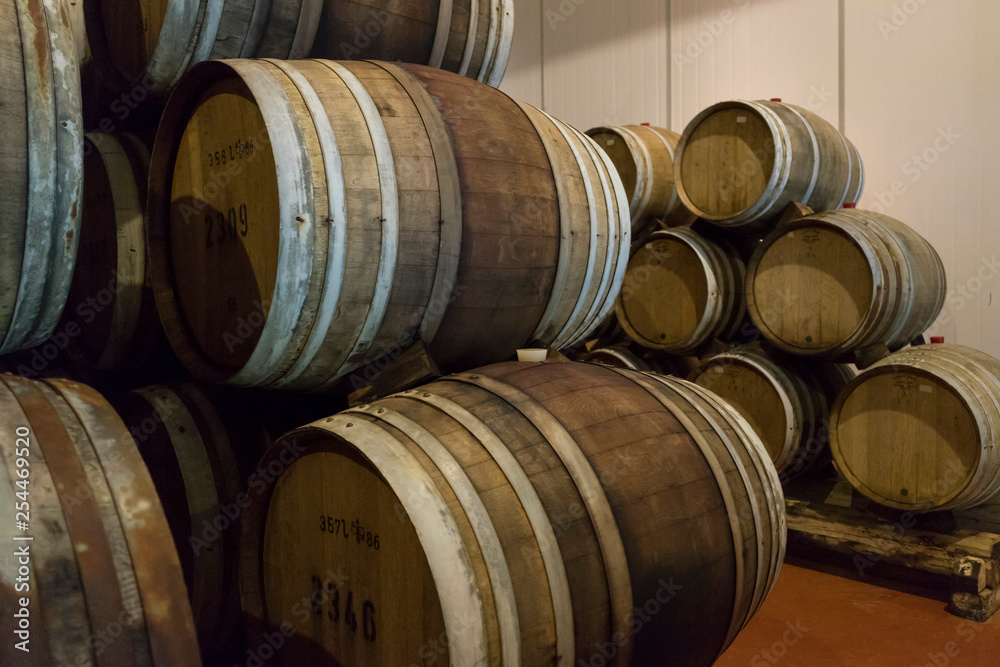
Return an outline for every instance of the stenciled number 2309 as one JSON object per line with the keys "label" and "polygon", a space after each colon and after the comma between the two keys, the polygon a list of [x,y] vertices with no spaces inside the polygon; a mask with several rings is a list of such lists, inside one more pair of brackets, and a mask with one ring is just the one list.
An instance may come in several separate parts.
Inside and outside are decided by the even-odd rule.
{"label": "stenciled number 2309", "polygon": [[205,216],[206,238],[205,247],[210,248],[230,242],[236,241],[240,236],[246,237],[249,230],[248,206],[244,203],[239,205],[238,209],[231,206],[226,214],[221,211],[208,212]]}

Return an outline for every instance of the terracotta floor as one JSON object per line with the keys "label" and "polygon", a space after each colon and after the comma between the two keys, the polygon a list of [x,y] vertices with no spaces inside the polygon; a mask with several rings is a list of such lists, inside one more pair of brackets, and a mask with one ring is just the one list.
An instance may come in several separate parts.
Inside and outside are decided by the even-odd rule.
{"label": "terracotta floor", "polygon": [[760,610],[717,664],[721,667],[780,665],[790,667],[865,667],[1000,667],[1000,613],[984,624],[965,621],[945,612],[946,596],[931,598],[932,593],[922,589],[900,590],[908,587],[888,582],[881,586],[845,578],[813,569],[790,564],[786,562],[775,588]]}

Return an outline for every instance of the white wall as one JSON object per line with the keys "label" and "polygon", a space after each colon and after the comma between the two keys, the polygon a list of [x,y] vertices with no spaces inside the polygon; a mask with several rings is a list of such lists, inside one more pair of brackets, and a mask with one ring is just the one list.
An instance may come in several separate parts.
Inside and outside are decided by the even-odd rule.
{"label": "white wall", "polygon": [[929,333],[1000,356],[1000,303],[993,305],[993,293],[1000,285],[1000,221],[1000,186],[990,178],[1000,175],[995,156],[1000,156],[1000,42],[994,37],[1000,21],[1000,3],[988,0],[616,0],[517,0],[518,30],[505,90],[583,129],[603,124],[651,122],[680,132],[698,111],[723,99],[776,97],[812,109],[843,130],[860,149],[867,171],[867,187],[860,206],[883,211],[911,225],[939,250],[949,275],[949,304]]}

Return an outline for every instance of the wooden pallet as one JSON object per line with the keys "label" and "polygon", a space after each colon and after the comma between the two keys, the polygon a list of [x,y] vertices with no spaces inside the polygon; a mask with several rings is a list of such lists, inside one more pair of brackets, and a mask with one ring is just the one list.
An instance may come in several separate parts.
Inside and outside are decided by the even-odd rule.
{"label": "wooden pallet", "polygon": [[841,488],[823,500],[803,499],[791,491],[786,499],[789,552],[807,557],[824,552],[848,556],[860,575],[879,564],[894,566],[897,571],[933,575],[948,588],[951,598],[948,611],[963,618],[984,622],[1000,609],[1000,534],[991,531],[1000,529],[1000,507],[975,511],[967,516],[962,513],[941,513],[920,516],[904,513],[891,514],[879,506],[877,510],[847,493]]}

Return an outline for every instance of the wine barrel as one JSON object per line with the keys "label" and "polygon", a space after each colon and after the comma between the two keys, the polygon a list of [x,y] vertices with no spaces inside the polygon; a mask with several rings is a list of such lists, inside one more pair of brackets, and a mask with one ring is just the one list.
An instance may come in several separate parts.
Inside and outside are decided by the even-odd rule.
{"label": "wine barrel", "polygon": [[712,106],[699,113],[685,128],[676,150],[675,177],[678,193],[687,208],[701,218],[728,227],[738,227],[775,217],[791,202],[800,202],[815,210],[835,209],[860,198],[864,185],[864,169],[859,153],[852,143],[830,124],[811,111],[796,106],[773,101],[727,101]]}
{"label": "wine barrel", "polygon": [[815,471],[829,462],[829,409],[839,392],[855,375],[847,365],[824,363],[792,358],[770,351],[758,344],[748,344],[707,359],[688,379],[721,397],[740,413],[759,435],[783,481]]}
{"label": "wine barrel", "polygon": [[164,339],[151,286],[147,281],[147,267],[144,217],[150,152],[134,135],[124,134],[119,136],[87,134],[85,145],[85,190],[78,256],[68,302],[76,307],[65,312],[60,328],[65,331],[75,324],[79,331],[66,351],[78,366],[98,372],[129,370],[135,372],[148,362],[154,351],[165,353],[156,346]]}
{"label": "wine barrel", "polygon": [[379,358],[391,358],[420,338],[442,368],[468,367],[509,358],[529,341],[562,348],[582,340],[611,311],[625,268],[630,233],[622,184],[604,155],[584,135],[528,105],[519,105],[498,91],[458,75],[423,66],[367,62],[300,61],[231,61],[205,63],[195,68],[174,92],[159,130],[151,168],[149,226],[153,277],[158,307],[174,350],[194,375],[213,382],[325,391],[345,374]]}
{"label": "wine barrel", "polygon": [[603,348],[598,348],[580,355],[575,359],[582,362],[598,363],[615,367],[686,378],[699,366],[698,358],[666,354],[655,350],[644,349],[640,351],[633,351],[629,345],[616,345]]}
{"label": "wine barrel", "polygon": [[641,125],[600,127],[591,129],[587,133],[610,157],[623,182],[626,193],[629,198],[633,232],[637,234],[646,224],[658,219],[669,226],[689,225],[695,217],[687,210],[678,195],[674,179],[674,156],[681,135],[663,128]]}
{"label": "wine barrel", "polygon": [[[12,636],[0,644],[0,663],[7,665],[152,665],[158,667],[201,664],[180,565],[159,500],[133,441],[110,405],[91,388],[66,381],[36,382],[8,374],[0,377],[0,420],[6,426],[0,436],[0,463],[5,470],[0,481],[0,513],[2,537],[8,546],[0,560],[0,609],[8,620],[26,605],[30,625],[29,654],[16,649]],[[31,508],[22,512],[22,502]]]}
{"label": "wine barrel", "polygon": [[514,0],[423,0],[403,2],[396,0],[324,0],[320,22],[311,56],[315,58],[346,60],[369,59],[424,64],[458,73],[495,87],[500,85],[506,69],[512,43],[514,24]]}
{"label": "wine barrel", "polygon": [[1000,454],[995,446],[995,434],[1000,431],[1000,361],[982,352],[958,345],[935,344],[909,348],[881,360],[851,382],[833,407],[830,449],[841,472],[859,492],[883,505],[913,512],[970,508],[988,501],[1000,492]]}
{"label": "wine barrel", "polygon": [[849,358],[853,351],[884,343],[890,350],[900,349],[925,331],[936,319],[945,302],[946,276],[941,260],[931,245],[908,226],[890,217],[870,211],[843,209],[809,216],[780,227],[767,237],[754,254],[747,268],[746,295],[749,314],[762,334],[774,345],[790,353],[832,360]]}
{"label": "wine barrel", "polygon": [[616,302],[616,311],[619,323],[632,340],[643,346],[682,355],[692,353],[716,338],[726,340],[736,334],[745,317],[744,286],[745,267],[735,250],[723,243],[715,243],[686,228],[655,231],[645,245],[635,248],[629,261],[623,286]]}
{"label": "wine barrel", "polygon": [[180,558],[202,654],[209,663],[211,656],[224,655],[242,635],[237,569],[238,563],[239,528],[250,469],[271,444],[266,430],[244,411],[236,411],[214,401],[195,385],[185,382],[168,385],[155,385],[135,390],[115,402],[115,407],[132,435],[147,466],[164,509]]}
{"label": "wine barrel", "polygon": [[[312,424],[286,435],[265,458],[285,461],[281,476],[253,499],[244,524],[241,581],[245,614],[259,623],[261,633],[289,622],[297,633],[275,659],[282,665],[404,665],[426,661],[428,648],[441,664],[587,664],[604,650],[604,665],[661,664],[665,656],[687,665],[710,665],[759,607],[775,581],[785,549],[784,503],[779,481],[756,435],[735,412],[691,383],[592,364],[511,362],[457,375]],[[299,614],[294,605],[298,600],[316,601]]]}
{"label": "wine barrel", "polygon": [[5,185],[0,193],[0,355],[41,344],[54,331],[67,300],[77,247],[83,177],[81,99],[78,67],[70,25],[59,0],[18,0],[0,3],[0,71],[4,72],[4,98],[0,108],[0,180]]}
{"label": "wine barrel", "polygon": [[191,66],[204,60],[253,57],[272,58],[302,58],[308,54],[314,40],[323,0],[86,0],[84,7],[88,40],[94,61],[99,68],[105,85],[118,92],[131,91],[133,98],[140,89],[152,96],[165,96]]}

